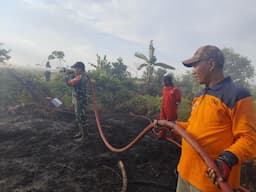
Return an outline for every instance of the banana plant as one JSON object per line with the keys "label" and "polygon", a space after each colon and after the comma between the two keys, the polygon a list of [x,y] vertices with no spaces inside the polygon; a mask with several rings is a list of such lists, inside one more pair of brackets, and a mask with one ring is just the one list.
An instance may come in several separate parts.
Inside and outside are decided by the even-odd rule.
{"label": "banana plant", "polygon": [[140,64],[140,66],[136,69],[141,70],[142,68],[146,68],[146,71],[144,72],[144,76],[146,84],[148,85],[151,81],[153,79],[154,71],[155,71],[154,68],[157,67],[161,67],[161,68],[174,70],[175,68],[167,64],[159,62],[157,62],[157,59],[154,53],[155,48],[153,46],[153,40],[150,41],[149,50],[149,56],[147,57],[142,53],[137,52],[136,51],[135,56],[145,61],[145,63]]}
{"label": "banana plant", "polygon": [[109,75],[111,72],[111,65],[110,61],[107,60],[107,56],[105,55],[104,54],[103,58],[98,54],[96,54],[97,58],[97,64],[91,63],[89,63],[91,66],[95,68],[98,73]]}

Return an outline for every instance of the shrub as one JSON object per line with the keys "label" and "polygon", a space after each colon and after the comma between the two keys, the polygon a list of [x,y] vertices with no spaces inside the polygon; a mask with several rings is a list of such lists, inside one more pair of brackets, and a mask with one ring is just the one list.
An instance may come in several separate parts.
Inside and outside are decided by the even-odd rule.
{"label": "shrub", "polygon": [[191,99],[186,97],[182,97],[181,103],[179,104],[178,109],[178,120],[183,121],[187,121],[188,117],[190,116],[191,108]]}
{"label": "shrub", "polygon": [[131,112],[138,114],[147,115],[154,115],[159,113],[161,104],[161,97],[155,97],[148,95],[138,95],[136,96],[135,96],[126,102],[125,102],[121,105],[120,105],[118,110],[122,111]]}

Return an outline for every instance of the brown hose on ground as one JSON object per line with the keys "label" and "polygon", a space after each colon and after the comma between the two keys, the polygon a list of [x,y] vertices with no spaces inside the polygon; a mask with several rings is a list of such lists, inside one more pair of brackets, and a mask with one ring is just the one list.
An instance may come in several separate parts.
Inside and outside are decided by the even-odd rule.
{"label": "brown hose on ground", "polygon": [[118,162],[118,166],[121,172],[122,178],[122,187],[121,192],[126,192],[127,190],[127,177],[124,165],[122,161],[120,159]]}

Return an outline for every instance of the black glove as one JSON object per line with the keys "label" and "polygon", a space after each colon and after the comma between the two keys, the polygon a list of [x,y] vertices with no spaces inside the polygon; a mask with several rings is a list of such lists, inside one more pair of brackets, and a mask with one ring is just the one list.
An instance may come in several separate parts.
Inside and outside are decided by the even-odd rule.
{"label": "black glove", "polygon": [[[225,151],[219,155],[214,161],[216,165],[220,172],[221,176],[220,180],[218,181],[227,181],[231,170],[234,165],[237,164],[238,160],[238,158],[232,153],[228,151]],[[218,183],[217,178],[218,180],[216,173],[212,168],[208,168],[207,172],[208,176],[212,181],[214,184],[218,186]]]}

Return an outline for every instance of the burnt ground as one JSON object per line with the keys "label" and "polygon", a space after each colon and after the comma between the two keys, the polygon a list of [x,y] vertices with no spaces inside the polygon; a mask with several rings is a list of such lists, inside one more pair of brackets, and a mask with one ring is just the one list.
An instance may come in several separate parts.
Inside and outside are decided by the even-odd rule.
{"label": "burnt ground", "polygon": [[[114,153],[107,149],[98,134],[93,112],[89,114],[90,120],[90,141],[82,145],[71,137],[77,132],[74,126],[73,116],[62,114],[49,116],[38,111],[33,107],[28,108],[24,107],[8,115],[4,110],[0,111],[0,192],[111,192],[117,192],[121,191],[122,185],[122,176],[117,164],[119,160],[122,160],[126,171],[128,184],[127,192],[174,192],[176,185],[176,174],[175,169],[179,155],[179,148],[165,141],[157,139],[152,133],[149,133],[140,140],[134,147],[127,151],[120,154]],[[112,113],[100,113],[101,123],[105,134],[110,143],[116,147],[122,147],[131,141],[149,122],[141,118],[132,117],[128,114]]]}

